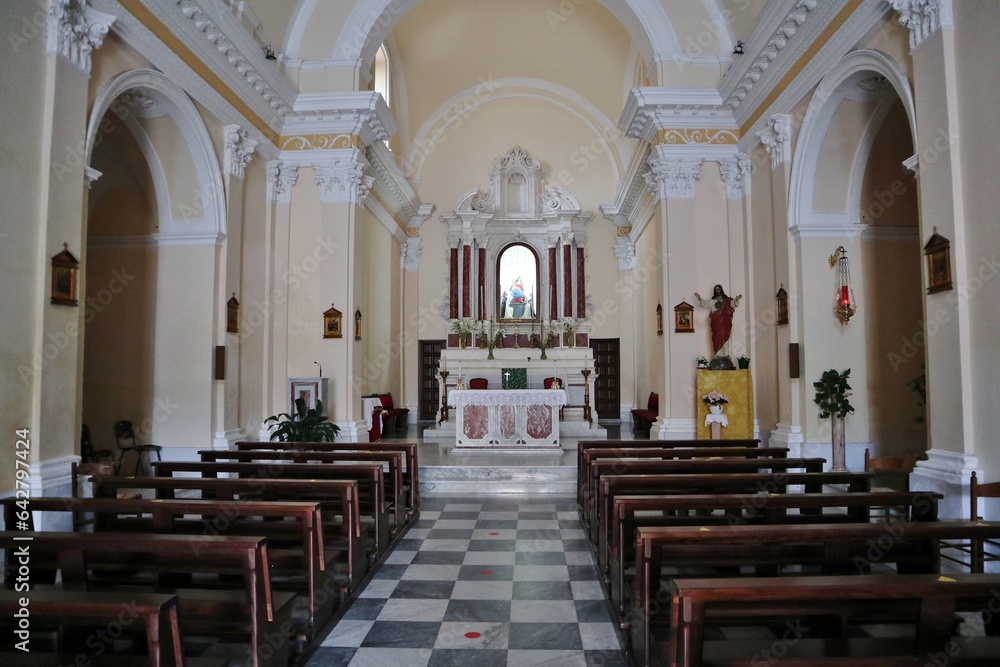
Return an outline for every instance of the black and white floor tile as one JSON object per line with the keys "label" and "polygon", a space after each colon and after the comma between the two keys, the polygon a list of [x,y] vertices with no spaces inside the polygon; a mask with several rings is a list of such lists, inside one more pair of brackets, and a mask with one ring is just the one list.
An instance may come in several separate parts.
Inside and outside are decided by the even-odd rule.
{"label": "black and white floor tile", "polygon": [[477,667],[550,665],[562,667],[622,667],[626,664],[598,580],[598,575],[580,523],[575,499],[559,497],[496,496],[471,498],[425,497],[421,504],[421,517],[309,661],[309,667],[382,667],[393,664],[432,667],[473,665]]}

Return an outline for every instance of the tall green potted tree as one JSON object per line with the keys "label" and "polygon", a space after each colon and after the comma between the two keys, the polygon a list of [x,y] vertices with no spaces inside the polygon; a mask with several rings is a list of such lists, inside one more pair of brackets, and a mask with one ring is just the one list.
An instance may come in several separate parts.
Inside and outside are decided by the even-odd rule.
{"label": "tall green potted tree", "polygon": [[820,406],[820,418],[831,418],[833,461],[832,470],[841,471],[847,470],[846,463],[846,432],[845,417],[855,411],[848,399],[848,393],[851,389],[848,380],[850,373],[850,368],[841,373],[834,369],[824,371],[819,381],[813,384],[816,391],[814,402]]}
{"label": "tall green potted tree", "polygon": [[267,428],[271,429],[270,440],[285,442],[333,442],[340,431],[340,427],[329,421],[324,412],[324,407],[321,400],[316,400],[316,407],[307,409],[305,399],[299,398],[295,400],[295,414],[283,413],[266,419],[264,424],[272,424]]}

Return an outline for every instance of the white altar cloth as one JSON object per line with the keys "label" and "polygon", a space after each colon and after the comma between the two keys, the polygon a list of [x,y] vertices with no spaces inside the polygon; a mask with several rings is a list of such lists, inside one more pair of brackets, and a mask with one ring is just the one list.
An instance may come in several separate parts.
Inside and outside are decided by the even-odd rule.
{"label": "white altar cloth", "polygon": [[529,389],[525,390],[456,390],[448,394],[448,404],[455,407],[457,413],[456,448],[514,448],[525,447],[560,448],[558,408],[566,403],[566,393],[562,390]]}

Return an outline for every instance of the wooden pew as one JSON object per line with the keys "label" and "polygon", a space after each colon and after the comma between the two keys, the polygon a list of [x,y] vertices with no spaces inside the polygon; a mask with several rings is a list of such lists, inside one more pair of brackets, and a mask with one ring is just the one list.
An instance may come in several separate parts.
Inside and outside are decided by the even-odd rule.
{"label": "wooden pew", "polygon": [[[133,659],[121,658],[122,662],[138,665],[172,665],[182,667],[186,665],[177,612],[178,599],[176,594],[121,592],[98,592],[43,590],[36,590],[24,592],[0,591],[0,626],[7,631],[16,626],[15,614],[22,610],[21,600],[27,600],[26,610],[30,615],[30,630],[26,631],[31,651],[25,654],[35,666],[51,660],[51,664],[72,664],[75,656],[46,655],[37,649],[39,629],[54,626],[98,626],[116,623],[125,628],[145,629],[147,655]],[[91,637],[84,646],[69,644],[58,646],[59,653],[75,652],[89,659],[92,654],[99,650],[99,655],[111,652],[112,646],[98,637]],[[15,664],[17,654],[0,654],[0,661],[5,665]]]}
{"label": "wooden pew", "polygon": [[[615,496],[608,533],[602,533],[601,543],[602,571],[609,574],[608,586],[612,609],[624,615],[627,602],[624,597],[625,581],[634,559],[635,531],[640,527],[677,525],[718,526],[765,524],[869,522],[872,508],[891,502],[907,509],[911,521],[932,521],[938,519],[938,501],[944,496],[933,492],[857,492],[853,493],[814,493],[769,495],[751,494],[692,494],[636,496]],[[696,516],[684,516],[685,512],[694,512]]]}
{"label": "wooden pew", "polygon": [[667,460],[672,459],[702,459],[726,457],[747,459],[766,458],[787,458],[788,447],[766,448],[754,447],[652,447],[594,447],[578,452],[578,501],[582,504],[586,494],[586,486],[590,476],[590,465],[596,459],[626,459],[643,458]]}
{"label": "wooden pew", "polygon": [[389,532],[394,537],[402,528],[406,520],[406,506],[409,490],[405,488],[402,474],[403,460],[403,452],[320,452],[285,450],[220,451],[212,450],[202,450],[198,452],[202,462],[235,462],[252,463],[268,461],[276,461],[294,463],[347,463],[356,462],[360,463],[381,462],[387,466],[388,470],[384,476],[385,488],[385,496],[393,517]]}
{"label": "wooden pew", "polygon": [[[277,590],[304,590],[307,594],[310,631],[323,626],[351,590],[349,553],[329,553],[324,544],[320,503],[292,501],[212,500],[179,499],[167,500],[97,498],[36,498],[26,501],[26,512],[70,512],[76,517],[82,514],[94,514],[94,532],[111,532],[181,534],[196,537],[224,534],[267,537],[271,540],[270,557],[272,587]],[[25,500],[3,499],[5,527],[12,530]],[[329,585],[322,577],[329,567]],[[338,592],[338,596],[329,595],[329,591]],[[337,569],[343,578],[337,580]]]}
{"label": "wooden pew", "polygon": [[[636,572],[633,595],[636,604],[630,609],[628,625],[632,654],[636,665],[650,665],[653,658],[652,625],[668,624],[674,600],[665,584],[662,568],[734,568],[752,566],[765,576],[773,576],[783,568],[816,567],[824,576],[867,573],[872,566],[894,564],[899,574],[940,574],[940,539],[1000,538],[1000,522],[935,521],[907,522],[893,520],[882,523],[867,523],[677,527],[639,527],[636,537]],[[743,584],[744,578],[733,578],[734,585]],[[690,577],[675,576],[676,581]]]}
{"label": "wooden pew", "polygon": [[410,491],[407,509],[411,515],[419,511],[420,498],[419,489],[419,447],[417,443],[389,443],[385,442],[367,443],[290,442],[262,441],[240,441],[235,443],[238,450],[247,451],[262,449],[288,450],[326,451],[401,451],[405,456],[404,479]]}
{"label": "wooden pew", "polygon": [[[291,657],[295,631],[289,613],[294,594],[273,592],[269,577],[267,539],[258,537],[232,536],[208,536],[195,541],[188,536],[153,534],[36,532],[18,530],[0,532],[0,548],[5,550],[6,562],[28,550],[32,567],[55,564],[58,568],[64,590],[88,592],[101,589],[106,577],[116,575],[129,576],[130,585],[138,591],[162,592],[171,575],[193,573],[213,577],[218,569],[240,568],[244,576],[240,588],[192,589],[178,589],[180,628],[185,635],[218,636],[234,635],[247,638],[249,644],[247,658],[254,667],[274,665],[286,667]],[[154,578],[145,580],[136,575],[149,572]]]}
{"label": "wooden pew", "polygon": [[827,485],[846,486],[849,492],[870,491],[871,472],[826,472],[818,473],[786,472],[743,472],[718,474],[705,473],[605,475],[599,478],[599,488],[596,504],[598,513],[596,523],[597,530],[607,530],[606,520],[612,515],[614,498],[620,495],[654,495],[740,493],[785,493],[789,487],[801,487],[805,493],[822,493]]}
{"label": "wooden pew", "polygon": [[176,477],[178,473],[195,473],[205,478],[217,478],[221,475],[236,475],[240,478],[253,479],[302,479],[357,480],[362,507],[362,517],[372,519],[375,533],[375,554],[376,560],[388,552],[390,541],[390,521],[388,508],[385,499],[385,489],[383,469],[380,464],[362,464],[332,463],[328,464],[275,462],[271,463],[232,463],[170,462],[162,461],[151,464],[156,476],[167,477]]}
{"label": "wooden pew", "polygon": [[[746,439],[719,441],[712,440],[613,440],[580,440],[577,444],[577,471],[583,470],[584,452],[592,448],[656,448],[661,449],[678,448],[727,447],[757,447],[761,444],[759,439]],[[578,492],[577,503],[583,505],[582,488]],[[722,446],[720,442],[726,443]]]}
{"label": "wooden pew", "polygon": [[[956,651],[947,645],[954,640],[955,611],[984,611],[996,598],[1000,575],[958,574],[945,577],[932,575],[808,576],[747,579],[674,579],[668,586],[674,605],[671,617],[671,636],[679,639],[659,649],[672,664],[684,667],[771,664],[776,639],[705,642],[706,621],[730,618],[736,609],[742,619],[752,618],[752,624],[784,623],[795,631],[782,645],[780,662],[805,667],[830,664],[834,656],[843,663],[894,666],[908,659],[915,664],[934,664],[928,657],[937,654],[954,658]],[[817,636],[803,620],[817,614],[836,614],[861,622],[872,607],[888,607],[914,630],[905,637],[855,639]],[[958,659],[947,664],[968,664],[962,660],[1000,656],[1000,642],[995,638],[962,638]]]}
{"label": "wooden pew", "polygon": [[586,509],[587,527],[592,540],[596,542],[603,509],[611,510],[610,504],[602,505],[599,491],[601,477],[635,474],[710,474],[723,475],[732,473],[775,472],[787,473],[794,471],[821,473],[826,459],[817,458],[705,459],[671,460],[643,459],[595,459],[590,466]]}
{"label": "wooden pew", "polygon": [[[137,491],[152,490],[159,499],[174,499],[177,492],[198,492],[209,499],[230,500],[265,500],[320,501],[323,520],[323,536],[326,554],[332,551],[346,554],[347,580],[350,586],[348,593],[358,588],[375,557],[374,536],[362,525],[357,494],[357,482],[352,480],[254,479],[233,479],[158,477],[128,477],[112,476],[95,479],[94,496],[114,499],[115,493],[122,490]],[[329,567],[331,559],[325,558]]]}

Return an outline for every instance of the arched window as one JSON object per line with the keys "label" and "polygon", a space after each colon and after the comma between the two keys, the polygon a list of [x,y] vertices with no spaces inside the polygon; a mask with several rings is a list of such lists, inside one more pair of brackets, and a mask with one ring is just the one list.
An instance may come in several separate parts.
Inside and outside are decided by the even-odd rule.
{"label": "arched window", "polygon": [[[389,59],[385,44],[382,44],[377,51],[374,61],[374,74],[373,78],[374,90],[382,95],[387,105],[391,105],[390,90],[390,66]],[[385,143],[388,148],[390,143],[387,139]]]}

